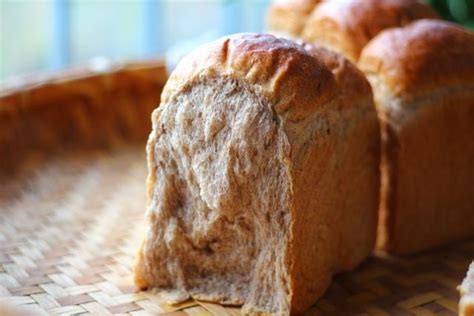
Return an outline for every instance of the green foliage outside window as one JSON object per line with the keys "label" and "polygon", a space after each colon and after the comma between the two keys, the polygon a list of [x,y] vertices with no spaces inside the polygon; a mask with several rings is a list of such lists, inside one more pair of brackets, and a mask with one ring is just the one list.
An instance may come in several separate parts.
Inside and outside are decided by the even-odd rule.
{"label": "green foliage outside window", "polygon": [[467,27],[474,29],[474,0],[424,0],[433,6],[439,13],[444,19],[456,22],[462,24]]}

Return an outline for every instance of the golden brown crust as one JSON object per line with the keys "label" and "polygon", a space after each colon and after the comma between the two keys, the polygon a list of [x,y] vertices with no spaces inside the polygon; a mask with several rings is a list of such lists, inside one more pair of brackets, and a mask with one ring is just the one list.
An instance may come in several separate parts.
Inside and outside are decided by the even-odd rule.
{"label": "golden brown crust", "polygon": [[434,20],[420,20],[403,28],[388,30],[379,35],[364,49],[359,64],[360,68],[369,75],[373,74],[378,76],[382,83],[388,88],[392,90],[394,95],[407,97],[427,92],[437,88],[461,84],[465,85],[474,83],[474,33],[447,22]]}
{"label": "golden brown crust", "polygon": [[40,75],[10,80],[2,84],[0,91],[0,140],[2,144],[0,151],[0,158],[1,171],[8,171],[22,162],[18,158],[31,156],[35,152],[45,153],[75,146],[109,147],[120,142],[144,142],[151,128],[150,117],[151,112],[159,102],[159,95],[167,77],[164,61],[148,61],[146,62],[109,65],[105,68],[98,69],[83,67],[47,75]]}
{"label": "golden brown crust", "polygon": [[283,34],[292,37],[300,37],[305,21],[314,8],[321,0],[278,0],[273,2],[271,6],[269,7],[266,19],[267,29],[270,33]]}
{"label": "golden brown crust", "polygon": [[474,151],[474,130],[472,126],[474,99],[474,38],[472,34],[446,22],[431,20],[419,20],[406,27],[386,31],[379,35],[364,49],[359,63],[360,67],[368,76],[373,88],[381,125],[383,145],[381,168],[382,178],[380,217],[377,247],[395,254],[415,253],[474,236],[474,217],[470,216],[474,205],[474,190],[471,184],[474,173],[472,166]]}
{"label": "golden brown crust", "polygon": [[[474,237],[474,218],[471,214],[474,206],[474,189],[471,184],[474,177],[472,165],[474,154],[474,129],[472,125],[474,104],[474,95],[472,87],[460,87],[444,90],[442,94],[427,95],[416,100],[413,105],[401,105],[398,111],[409,114],[409,118],[400,123],[389,118],[382,121],[384,150],[381,164],[387,187],[383,189],[381,209],[382,214],[378,239],[378,247],[395,254],[408,254],[430,249],[449,243]],[[385,116],[384,109],[386,105],[379,102],[380,116]]]}
{"label": "golden brown crust", "polygon": [[372,95],[372,91],[370,85],[365,76],[355,65],[341,55],[334,52],[318,44],[310,44],[304,43],[303,46],[308,52],[320,60],[331,70],[338,85],[339,91],[346,96],[352,98],[356,98],[361,97],[365,98]]}
{"label": "golden brown crust", "polygon": [[317,6],[311,15],[307,20],[301,37],[308,42],[316,43],[320,43],[333,49],[343,54],[352,61],[357,61],[364,46],[381,31],[388,28],[403,26],[415,20],[425,18],[437,18],[438,16],[432,8],[416,0],[348,0],[346,1],[335,0],[324,2]]}
{"label": "golden brown crust", "polygon": [[[292,303],[295,312],[302,313],[325,289],[324,284],[329,284],[332,274],[353,269],[372,251],[375,243],[375,230],[377,219],[377,209],[379,198],[379,175],[378,164],[380,157],[379,129],[370,85],[362,72],[344,57],[318,45],[302,44],[309,53],[325,64],[332,73],[336,81],[337,96],[331,101],[331,105],[319,113],[323,117],[329,117],[335,113],[347,115],[348,120],[344,122],[345,128],[351,129],[342,140],[338,137],[330,137],[331,141],[314,144],[307,157],[301,160],[297,157],[293,157],[294,176],[294,197],[295,209],[308,211],[297,214],[294,225],[296,249],[306,247],[317,251],[297,252],[293,253],[292,281],[294,288]],[[306,132],[300,130],[297,135],[289,137],[293,152],[298,156],[298,143]],[[340,217],[336,220],[326,212],[332,212],[336,210],[344,213],[350,212],[351,216]],[[319,169],[329,159],[339,166],[331,171],[330,166]],[[317,230],[318,237],[326,240],[319,245],[311,240]],[[353,217],[359,218],[358,225],[351,221]],[[338,134],[337,130],[327,132]],[[345,196],[344,202],[338,197]],[[319,267],[313,264],[318,261]],[[355,170],[354,165],[360,166]],[[321,253],[326,254],[323,259]],[[364,175],[357,174],[362,171]]]}
{"label": "golden brown crust", "polygon": [[316,59],[296,43],[269,35],[259,34],[243,33],[221,39],[201,47],[183,59],[170,77],[164,89],[162,96],[163,102],[168,102],[174,95],[179,94],[182,90],[203,78],[209,78],[217,74],[227,74],[231,79],[242,80],[259,87],[270,103],[274,105],[274,111],[290,120],[298,120],[304,118],[320,106],[324,106],[336,93],[336,85],[332,75],[323,62]]}

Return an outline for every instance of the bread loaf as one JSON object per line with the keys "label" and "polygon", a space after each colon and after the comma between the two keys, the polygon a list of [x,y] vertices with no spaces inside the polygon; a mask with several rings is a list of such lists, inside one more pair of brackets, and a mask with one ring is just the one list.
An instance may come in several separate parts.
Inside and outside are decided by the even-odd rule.
{"label": "bread loaf", "polygon": [[383,143],[381,207],[378,246],[393,253],[402,254],[425,250],[451,242],[474,236],[474,34],[450,23],[434,20],[420,20],[405,27],[385,31],[371,41],[363,51],[359,63],[360,68],[366,73],[373,88],[377,108],[381,122]]}
{"label": "bread loaf", "polygon": [[361,51],[366,44],[381,31],[388,28],[403,26],[415,20],[425,18],[438,18],[437,14],[431,7],[416,0],[329,0],[323,2],[315,8],[311,15],[307,19],[302,34],[302,38],[306,41],[312,43],[319,43],[332,49],[342,54],[355,63],[358,59]]}
{"label": "bread loaf", "polygon": [[238,34],[204,46],[183,59],[170,77],[163,91],[161,104],[153,113],[153,129],[147,146],[149,171],[147,213],[149,225],[135,268],[135,280],[138,287],[159,290],[174,302],[194,298],[226,304],[243,305],[244,314],[267,313],[285,315],[304,311],[326,290],[334,273],[352,269],[372,251],[375,238],[379,180],[379,128],[370,87],[362,74],[345,59],[323,49],[299,45],[270,35]]}
{"label": "bread loaf", "polygon": [[292,39],[299,38],[300,36],[306,20],[314,8],[321,0],[274,0],[269,8],[266,19],[266,28],[269,33],[283,37]]}
{"label": "bread loaf", "polygon": [[461,297],[459,304],[459,316],[470,316],[474,315],[474,261],[470,266],[466,276],[463,282],[459,288],[460,293]]}

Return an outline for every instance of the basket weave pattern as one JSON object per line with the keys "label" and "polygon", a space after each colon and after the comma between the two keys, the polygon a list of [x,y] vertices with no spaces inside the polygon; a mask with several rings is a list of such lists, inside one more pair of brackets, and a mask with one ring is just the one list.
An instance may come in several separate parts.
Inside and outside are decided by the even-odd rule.
{"label": "basket weave pattern", "polygon": [[[111,314],[154,315],[164,313],[171,315],[239,315],[239,309],[201,302],[191,302],[178,306],[170,306],[160,300],[159,296],[148,292],[138,292],[131,279],[131,270],[137,248],[146,227],[144,222],[146,169],[143,147],[126,149],[112,154],[100,153],[77,155],[50,163],[0,187],[0,314],[12,305],[23,305],[32,313],[63,314]],[[466,242],[437,251],[401,259],[378,254],[368,260],[356,271],[338,276],[324,297],[306,315],[344,314],[397,315],[454,315],[457,310],[458,295],[455,288],[461,281],[474,253],[474,242]]]}

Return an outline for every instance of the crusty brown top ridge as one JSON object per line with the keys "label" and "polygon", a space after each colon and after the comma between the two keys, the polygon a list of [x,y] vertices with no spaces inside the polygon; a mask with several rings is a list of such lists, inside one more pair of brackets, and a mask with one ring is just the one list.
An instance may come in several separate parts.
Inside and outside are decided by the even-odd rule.
{"label": "crusty brown top ridge", "polygon": [[415,95],[441,87],[459,84],[465,85],[470,83],[474,84],[474,33],[457,26],[451,23],[437,20],[419,20],[403,28],[388,30],[382,33],[369,43],[362,53],[359,65],[367,74],[377,74],[388,88],[394,91],[394,94],[408,96]]}
{"label": "crusty brown top ridge", "polygon": [[[325,61],[323,56],[316,56],[301,45],[266,34],[241,33],[224,38],[203,46],[184,58],[170,77],[162,95],[162,102],[166,102],[188,86],[204,78],[211,77],[215,74],[226,74],[230,79],[243,80],[252,85],[256,85],[273,106],[277,114],[284,115],[287,119],[296,120],[303,118],[310,114],[317,108],[323,106],[336,95],[338,88],[338,83],[332,71]],[[367,84],[360,91],[360,95],[365,97],[367,93],[366,89],[370,89]],[[351,70],[359,77],[359,71],[353,66]],[[346,67],[342,61],[338,61],[341,67]],[[366,83],[365,79],[360,81],[356,84]],[[348,101],[347,106],[352,105]]]}

